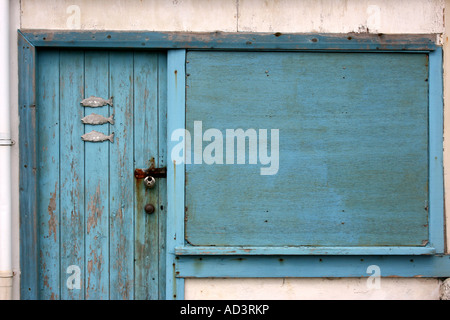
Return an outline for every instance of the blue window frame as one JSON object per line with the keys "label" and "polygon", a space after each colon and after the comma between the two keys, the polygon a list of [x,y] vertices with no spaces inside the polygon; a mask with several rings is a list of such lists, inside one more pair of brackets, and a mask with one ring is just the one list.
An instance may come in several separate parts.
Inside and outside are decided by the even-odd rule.
{"label": "blue window frame", "polygon": [[[36,244],[36,177],[34,169],[36,165],[35,100],[35,50],[43,47],[160,49],[168,51],[168,133],[186,126],[186,50],[279,51],[346,52],[394,52],[427,53],[429,58],[429,191],[429,241],[425,247],[317,247],[247,247],[191,246],[185,242],[185,164],[175,163],[167,166],[167,191],[168,195],[166,260],[167,272],[166,287],[167,299],[182,299],[184,295],[184,278],[189,277],[368,277],[366,272],[369,265],[379,265],[382,276],[419,277],[450,277],[450,256],[445,255],[444,226],[443,152],[443,115],[442,48],[436,45],[434,35],[366,35],[256,34],[213,33],[209,34],[183,33],[135,32],[73,32],[20,30],[19,35],[19,68],[20,156],[21,278],[22,288],[28,288],[29,294],[22,298],[32,298],[36,296],[38,254]],[[168,139],[168,151],[176,144]]]}

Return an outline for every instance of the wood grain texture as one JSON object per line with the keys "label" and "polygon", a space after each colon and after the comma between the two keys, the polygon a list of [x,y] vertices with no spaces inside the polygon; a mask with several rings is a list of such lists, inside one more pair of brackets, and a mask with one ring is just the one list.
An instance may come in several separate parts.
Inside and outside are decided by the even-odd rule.
{"label": "wood grain texture", "polygon": [[429,191],[430,195],[429,199],[430,227],[430,245],[436,248],[437,253],[445,253],[445,239],[444,232],[445,228],[444,209],[444,184],[443,161],[443,142],[444,120],[443,77],[443,63],[442,48],[437,50],[429,54],[429,71],[430,75],[429,84],[429,95],[430,111],[429,109],[430,135],[429,158],[430,182]]}
{"label": "wood grain texture", "polygon": [[110,188],[112,196],[110,200],[111,215],[110,220],[110,261],[111,265],[110,272],[110,298],[114,300],[121,299],[134,299],[134,215],[133,201],[134,197],[133,154],[133,143],[134,139],[133,120],[134,83],[133,76],[133,52],[110,52],[110,89],[114,99],[115,124],[114,129],[115,135],[114,142],[110,147]]}
{"label": "wood grain texture", "polygon": [[[167,53],[159,53],[158,58],[158,119],[159,155],[159,163],[160,167],[167,167],[169,162],[167,156],[167,87],[168,83],[167,76]],[[166,299],[166,256],[167,248],[166,244],[167,228],[167,181],[162,180],[158,185],[159,199],[158,197],[159,229],[159,299]]]}
{"label": "wood grain texture", "polygon": [[60,137],[59,84],[59,51],[51,51],[41,56],[37,76],[37,80],[39,84],[37,96],[37,104],[39,108],[37,113],[38,135],[38,172],[38,179],[39,183],[38,194],[39,204],[38,208],[39,218],[39,229],[40,239],[39,246],[40,263],[39,286],[41,288],[40,299],[60,299],[60,293],[60,213],[60,187],[59,183],[60,159],[60,151],[58,147],[47,146],[48,141],[59,141]]}
{"label": "wood grain texture", "polygon": [[[85,271],[85,198],[84,188],[85,182],[84,168],[85,162],[85,153],[84,144],[80,138],[84,133],[84,127],[80,120],[84,115],[84,111],[79,102],[84,99],[84,51],[61,51],[60,56],[60,97],[60,141],[47,141],[53,143],[60,148],[60,170],[59,174],[60,184],[60,230],[61,234],[60,251],[60,260],[61,276],[61,299],[68,300],[84,299],[86,282]],[[67,279],[72,274],[67,272],[73,265],[80,269],[80,287],[71,289],[67,284]]]}
{"label": "wood grain texture", "polygon": [[186,86],[186,71],[185,67],[186,61],[186,50],[169,50],[167,56],[167,118],[168,154],[170,158],[167,168],[167,215],[166,266],[166,298],[172,300],[182,300],[184,296],[184,279],[177,278],[176,271],[178,261],[175,255],[175,247],[179,246],[184,244],[184,226],[185,198],[185,165],[181,162],[177,162],[171,158],[170,153],[177,142],[171,140],[171,136],[174,131],[179,129],[183,129],[185,125],[186,105]]}
{"label": "wood grain texture", "polygon": [[[37,142],[38,204],[37,210],[39,223],[37,247],[39,251],[36,299],[159,299],[165,297],[165,261],[159,262],[165,257],[165,216],[161,216],[166,204],[166,186],[164,178],[158,181],[158,187],[151,190],[144,188],[142,180],[134,180],[134,169],[165,165],[166,136],[166,125],[158,123],[166,120],[166,59],[164,53],[96,50],[42,50],[39,54],[37,69],[38,138]],[[107,106],[91,108],[81,106],[79,101],[91,95],[107,98],[113,95],[113,107]],[[109,135],[115,133],[114,142],[84,142],[80,136],[93,130]],[[91,125],[82,123],[80,119],[93,113],[106,117],[114,115],[114,124]],[[71,267],[80,268],[80,288],[69,286],[66,281],[74,274]],[[152,215],[143,212],[146,203],[153,203],[158,210]]]}
{"label": "wood grain texture", "polygon": [[[109,175],[109,143],[84,143],[85,153],[85,160],[84,173],[86,178],[84,187],[86,216],[85,221],[85,249],[86,299],[104,300],[109,298],[109,225],[109,200],[110,196]],[[96,95],[109,99],[109,51],[85,51],[85,97]],[[108,118],[113,112],[109,106],[97,108],[82,108],[85,116],[94,112]],[[102,125],[84,125],[84,134],[94,130],[110,135],[111,129],[111,124]]]}
{"label": "wood grain texture", "polygon": [[186,165],[186,239],[191,245],[247,246],[423,246],[428,240],[428,58],[426,54],[321,53],[268,53],[204,52],[190,51],[187,56],[187,78],[186,127],[193,137],[194,121],[202,120],[204,129],[217,128],[225,134],[225,129],[280,129],[280,169],[274,176],[260,176],[260,165],[246,165]]}
{"label": "wood grain texture", "polygon": [[39,251],[38,244],[39,234],[38,230],[37,171],[37,152],[36,103],[36,51],[34,46],[19,32],[18,37],[18,53],[19,105],[19,115],[20,119],[19,130],[19,150],[20,154],[19,161],[20,172],[19,179],[19,193],[20,201],[19,205],[20,213],[20,261],[21,277],[20,286],[21,298],[30,300],[39,298]]}
{"label": "wood grain texture", "polygon": [[315,278],[336,278],[345,277],[356,278],[373,276],[373,271],[368,268],[374,265],[380,268],[382,277],[408,278],[450,277],[450,256],[416,256],[412,257],[391,255],[375,256],[356,255],[352,256],[310,256],[238,256],[180,257],[177,270],[180,278],[207,278],[211,277],[232,278],[240,277],[247,278],[282,278],[291,277],[306,278],[310,277]]}
{"label": "wood grain texture", "polygon": [[436,34],[381,34],[359,33],[342,34],[312,33],[272,33],[240,32],[236,33],[218,32],[171,32],[125,31],[101,31],[21,30],[22,34],[34,45],[42,47],[54,47],[63,46],[87,48],[120,48],[175,49],[260,50],[318,50],[355,51],[403,51],[407,50],[416,51],[428,51],[436,49]]}
{"label": "wood grain texture", "polygon": [[[158,193],[159,185],[165,181],[158,178],[157,185],[151,189],[146,188],[142,180],[136,179],[135,190],[135,224],[136,228],[135,237],[135,293],[137,299],[157,299],[159,286],[159,267],[158,263],[159,245],[158,221],[159,223]],[[134,60],[135,71],[134,75],[135,91],[134,103],[135,123],[134,159],[137,168],[159,167],[158,132],[158,53],[135,53]],[[155,213],[147,214],[144,209],[146,204],[151,204],[155,206]]]}

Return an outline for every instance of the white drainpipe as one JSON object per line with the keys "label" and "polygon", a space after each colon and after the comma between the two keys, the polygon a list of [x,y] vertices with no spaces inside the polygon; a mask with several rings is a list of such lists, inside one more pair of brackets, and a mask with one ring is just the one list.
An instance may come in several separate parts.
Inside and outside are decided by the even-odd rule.
{"label": "white drainpipe", "polygon": [[10,122],[10,80],[9,75],[10,71],[9,46],[9,0],[0,0],[0,300],[11,300],[12,296],[12,278],[11,229],[11,148],[12,143],[11,139]]}

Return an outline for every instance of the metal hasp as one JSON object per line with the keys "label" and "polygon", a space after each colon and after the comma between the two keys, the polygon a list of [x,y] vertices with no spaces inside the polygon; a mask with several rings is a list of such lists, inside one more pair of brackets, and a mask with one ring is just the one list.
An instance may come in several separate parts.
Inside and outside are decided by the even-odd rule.
{"label": "metal hasp", "polygon": [[156,178],[166,178],[167,176],[167,171],[166,167],[161,167],[163,168],[157,168],[139,169],[135,169],[134,174],[136,179],[143,179],[149,176]]}

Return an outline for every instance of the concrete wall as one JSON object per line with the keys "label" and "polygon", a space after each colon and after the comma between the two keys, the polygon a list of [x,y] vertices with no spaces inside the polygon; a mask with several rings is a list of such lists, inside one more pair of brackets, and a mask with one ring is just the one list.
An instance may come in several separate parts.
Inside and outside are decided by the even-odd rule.
{"label": "concrete wall", "polygon": [[[440,40],[444,43],[447,71],[450,63],[448,36],[450,23],[444,24],[444,18],[450,17],[450,0],[265,0],[140,0],[11,0],[11,16],[12,98],[12,117],[13,139],[18,142],[17,67],[16,30],[20,28],[29,29],[121,30],[187,31],[266,32],[319,32],[336,33],[359,32],[384,33],[430,33],[445,34]],[[186,299],[439,299],[439,279],[391,279],[383,278],[377,287],[370,286],[365,279],[186,279]],[[13,201],[14,271],[16,275],[14,283],[14,298],[19,299],[19,246],[18,191],[18,144],[13,147]],[[449,136],[450,114],[445,111],[445,137]],[[446,186],[450,183],[450,171],[445,169]],[[444,157],[445,167],[450,161],[447,152]],[[445,149],[450,148],[450,137],[445,142]],[[446,193],[446,205],[450,207],[450,199]],[[449,98],[448,80],[445,93]],[[446,16],[443,10],[449,8]],[[446,71],[445,80],[449,78]],[[449,227],[447,233],[450,238]]]}

